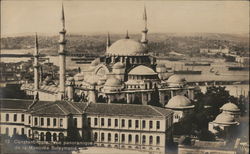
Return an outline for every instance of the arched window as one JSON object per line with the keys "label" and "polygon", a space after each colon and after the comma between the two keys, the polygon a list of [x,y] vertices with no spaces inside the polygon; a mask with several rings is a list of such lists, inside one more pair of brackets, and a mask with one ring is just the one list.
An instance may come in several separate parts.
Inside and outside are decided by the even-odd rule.
{"label": "arched window", "polygon": [[118,142],[118,134],[115,134],[115,142]]}
{"label": "arched window", "polygon": [[110,143],[111,139],[111,135],[112,134],[108,133],[108,140]]}
{"label": "arched window", "polygon": [[24,128],[21,129],[21,134],[24,135]]}
{"label": "arched window", "polygon": [[9,135],[9,128],[6,128],[6,133],[4,134]]}
{"label": "arched window", "polygon": [[135,138],[135,143],[139,143],[139,135],[136,135]]}
{"label": "arched window", "polygon": [[14,114],[13,121],[17,121],[17,114]]}
{"label": "arched window", "polygon": [[122,125],[121,123],[122,127],[125,127],[125,121],[126,120],[122,119]]}
{"label": "arched window", "polygon": [[94,141],[97,141],[98,137],[98,133],[96,131],[94,134]]}
{"label": "arched window", "polygon": [[105,139],[104,133],[101,133],[101,141],[104,141]]}
{"label": "arched window", "polygon": [[146,136],[144,134],[142,137],[142,144],[145,144],[146,142]]}
{"label": "arched window", "polygon": [[152,144],[153,142],[153,136],[150,136],[149,139],[149,144]]}
{"label": "arched window", "polygon": [[59,133],[59,141],[64,141],[64,134],[63,133]]}
{"label": "arched window", "polygon": [[121,139],[122,142],[125,142],[125,134],[122,134]]}
{"label": "arched window", "polygon": [[52,133],[48,132],[46,134],[46,141],[51,141],[51,134]]}
{"label": "arched window", "polygon": [[55,133],[53,133],[53,141],[57,141],[57,134]]}
{"label": "arched window", "polygon": [[156,139],[156,143],[159,144],[160,144],[160,136],[157,136]]}
{"label": "arched window", "polygon": [[14,136],[17,132],[17,129],[15,127],[13,130],[13,131]]}
{"label": "arched window", "polygon": [[40,133],[40,140],[43,141],[44,141],[44,133],[42,133],[44,132]]}
{"label": "arched window", "polygon": [[130,133],[128,136],[128,142],[132,142],[132,135]]}

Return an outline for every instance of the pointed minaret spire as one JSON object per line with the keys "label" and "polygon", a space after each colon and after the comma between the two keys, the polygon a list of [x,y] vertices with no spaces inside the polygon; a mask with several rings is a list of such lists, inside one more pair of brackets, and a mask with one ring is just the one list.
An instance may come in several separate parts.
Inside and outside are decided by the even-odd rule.
{"label": "pointed minaret spire", "polygon": [[39,56],[38,47],[38,42],[37,33],[35,33],[35,45],[34,56],[33,54],[34,58],[34,65],[33,63],[34,69],[34,100],[37,100],[38,98],[39,80],[39,72],[38,74],[39,69],[38,71],[39,67],[38,60]]}
{"label": "pointed minaret spire", "polygon": [[61,19],[62,25],[62,29],[59,33],[60,37],[59,42],[59,52],[58,50],[59,58],[59,92],[58,99],[60,100],[64,99],[65,93],[65,77],[66,61],[65,59],[66,55],[65,46],[66,44],[65,33],[66,35],[65,24],[64,7],[62,3],[62,15]]}
{"label": "pointed minaret spire", "polygon": [[110,35],[108,31],[107,37],[106,48],[106,52],[107,52],[109,47],[110,47],[111,44],[110,39]]}
{"label": "pointed minaret spire", "polygon": [[65,20],[64,9],[63,2],[62,5],[62,11],[61,18],[62,24],[62,28],[65,29]]}
{"label": "pointed minaret spire", "polygon": [[125,39],[129,39],[128,30],[127,30]]}
{"label": "pointed minaret spire", "polygon": [[148,41],[147,38],[147,31],[148,33],[147,24],[147,17],[146,8],[144,5],[143,19],[144,25],[144,29],[142,30],[142,34],[141,43],[145,46],[147,46]]}

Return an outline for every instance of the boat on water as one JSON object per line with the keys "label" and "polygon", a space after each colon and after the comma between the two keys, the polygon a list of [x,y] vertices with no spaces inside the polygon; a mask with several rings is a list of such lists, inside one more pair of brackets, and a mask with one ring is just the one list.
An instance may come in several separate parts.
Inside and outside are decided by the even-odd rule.
{"label": "boat on water", "polygon": [[71,58],[72,61],[92,61],[96,58],[92,57],[74,57],[76,58]]}
{"label": "boat on water", "polygon": [[175,74],[194,74],[199,75],[203,72],[202,71],[194,70],[177,70],[173,71],[174,73]]}
{"label": "boat on water", "polygon": [[200,63],[195,62],[191,63],[185,63],[185,66],[211,66],[211,63]]}
{"label": "boat on water", "polygon": [[248,71],[249,69],[249,67],[243,66],[229,66],[228,69],[230,71]]}
{"label": "boat on water", "polygon": [[219,71],[217,71],[216,70],[215,75],[220,75]]}
{"label": "boat on water", "polygon": [[76,64],[90,64],[92,62],[90,61],[76,61]]}
{"label": "boat on water", "polygon": [[215,72],[213,66],[210,70],[211,73],[214,73]]}

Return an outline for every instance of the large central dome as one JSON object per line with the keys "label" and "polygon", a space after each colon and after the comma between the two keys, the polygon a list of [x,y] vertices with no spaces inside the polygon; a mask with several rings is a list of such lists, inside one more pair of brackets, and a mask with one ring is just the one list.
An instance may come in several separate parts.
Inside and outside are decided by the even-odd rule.
{"label": "large central dome", "polygon": [[107,54],[122,55],[140,55],[145,54],[145,47],[140,43],[131,39],[122,39],[120,40],[119,40],[112,44],[108,49]]}

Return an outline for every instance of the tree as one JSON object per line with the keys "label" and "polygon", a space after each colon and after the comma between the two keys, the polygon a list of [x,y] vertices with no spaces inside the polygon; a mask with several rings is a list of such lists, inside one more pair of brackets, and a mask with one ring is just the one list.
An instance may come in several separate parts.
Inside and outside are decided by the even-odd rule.
{"label": "tree", "polygon": [[162,104],[160,103],[159,96],[159,91],[157,85],[155,85],[154,88],[154,90],[151,95],[151,100],[147,103],[150,105],[155,106],[162,107]]}
{"label": "tree", "polygon": [[198,139],[202,141],[215,141],[215,135],[213,133],[206,129],[201,129],[201,131],[198,135]]}

